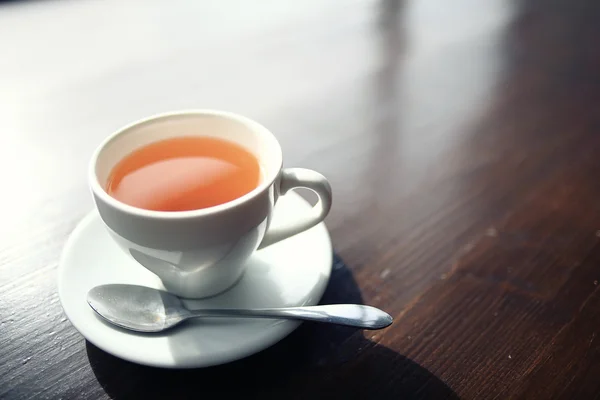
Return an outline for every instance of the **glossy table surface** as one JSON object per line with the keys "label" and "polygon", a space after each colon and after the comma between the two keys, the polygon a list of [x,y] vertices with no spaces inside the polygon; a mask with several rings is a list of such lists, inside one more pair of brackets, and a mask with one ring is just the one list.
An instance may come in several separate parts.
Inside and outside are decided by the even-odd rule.
{"label": "glossy table surface", "polygon": [[[588,399],[600,397],[600,95],[600,2],[579,0],[428,0],[184,1],[50,1],[0,2],[0,274],[0,399],[197,398],[207,395],[243,394],[244,398],[341,398]],[[391,328],[374,332],[306,324],[275,346],[250,358],[220,367],[184,371],[155,369],[124,362],[87,343],[65,318],[57,296],[56,273],[59,255],[70,232],[93,206],[86,181],[87,160],[100,140],[126,123],[159,112],[188,108],[219,108],[241,113],[262,122],[279,137],[287,165],[316,169],[328,177],[334,189],[334,206],[327,221],[335,252],[333,272],[323,303],[361,302],[383,308],[396,318]]]}

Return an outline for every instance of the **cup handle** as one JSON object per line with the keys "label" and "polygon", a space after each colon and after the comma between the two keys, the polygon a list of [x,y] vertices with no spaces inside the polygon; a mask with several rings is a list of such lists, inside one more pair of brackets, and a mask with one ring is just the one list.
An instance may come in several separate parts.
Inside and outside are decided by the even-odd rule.
{"label": "cup handle", "polygon": [[275,243],[304,231],[322,222],[329,212],[332,205],[332,194],[331,187],[328,181],[324,176],[317,172],[309,169],[299,168],[287,168],[282,171],[279,190],[280,195],[284,195],[290,190],[296,188],[306,188],[311,190],[316,193],[319,199],[307,216],[291,222],[276,226],[270,226],[265,235],[259,247],[261,249]]}

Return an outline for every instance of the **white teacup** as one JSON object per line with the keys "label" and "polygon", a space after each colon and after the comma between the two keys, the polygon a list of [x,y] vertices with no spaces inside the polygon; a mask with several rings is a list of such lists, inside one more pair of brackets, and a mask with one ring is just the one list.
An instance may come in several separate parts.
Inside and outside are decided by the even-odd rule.
{"label": "white teacup", "polygon": [[[294,168],[282,169],[282,149],[272,133],[261,125],[247,118],[227,112],[208,110],[196,110],[163,114],[136,122],[114,133],[101,144],[91,159],[89,174],[89,181],[97,209],[110,234],[123,249],[142,265],[160,277],[167,290],[182,297],[196,298],[214,295],[232,286],[243,274],[246,259],[256,250],[272,244],[311,228],[323,220],[330,210],[332,202],[331,188],[325,177],[313,170]],[[262,171],[261,183],[249,193],[232,201],[212,207],[190,211],[166,212],[147,210],[125,204],[110,196],[105,189],[109,174],[115,165],[134,150],[153,142],[169,138],[194,135],[216,137],[235,142],[251,152],[259,161]],[[279,196],[297,187],[312,189],[320,199],[308,214],[284,226],[269,227],[274,207]]]}

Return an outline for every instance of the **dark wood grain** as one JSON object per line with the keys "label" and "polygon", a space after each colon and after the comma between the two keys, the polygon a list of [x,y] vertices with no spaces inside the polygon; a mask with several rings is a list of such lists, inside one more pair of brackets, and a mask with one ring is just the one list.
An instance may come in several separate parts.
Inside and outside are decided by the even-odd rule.
{"label": "dark wood grain", "polygon": [[[41,1],[0,3],[0,164],[3,189],[0,204],[0,399],[134,398],[197,398],[214,393],[243,393],[246,398],[339,398],[600,399],[600,44],[600,2],[590,0],[364,1],[249,2],[229,0],[220,2],[143,2]],[[384,308],[396,318],[386,331],[368,332],[306,324],[277,345],[248,359],[206,370],[170,371],[138,366],[116,358],[86,342],[63,315],[56,291],[56,266],[67,236],[92,205],[85,178],[86,163],[98,141],[123,124],[160,111],[198,107],[222,108],[245,114],[266,124],[282,141],[286,165],[313,168],[329,177],[336,201],[327,222],[336,252],[333,275],[323,302],[362,302]]]}

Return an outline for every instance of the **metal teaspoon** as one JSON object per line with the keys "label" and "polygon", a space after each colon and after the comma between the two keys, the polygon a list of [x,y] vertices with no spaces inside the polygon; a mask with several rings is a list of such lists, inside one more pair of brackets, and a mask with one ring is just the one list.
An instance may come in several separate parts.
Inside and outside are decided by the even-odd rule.
{"label": "metal teaspoon", "polygon": [[190,318],[215,317],[284,319],[312,321],[342,325],[367,329],[381,329],[390,325],[394,321],[390,315],[379,309],[369,306],[354,304],[342,304],[299,307],[248,309],[209,309],[191,310],[185,307],[180,298],[167,292],[142,286],[122,284],[110,284],[94,287],[88,292],[87,301],[91,308],[107,321],[122,328],[140,332],[159,332],[173,327]]}

